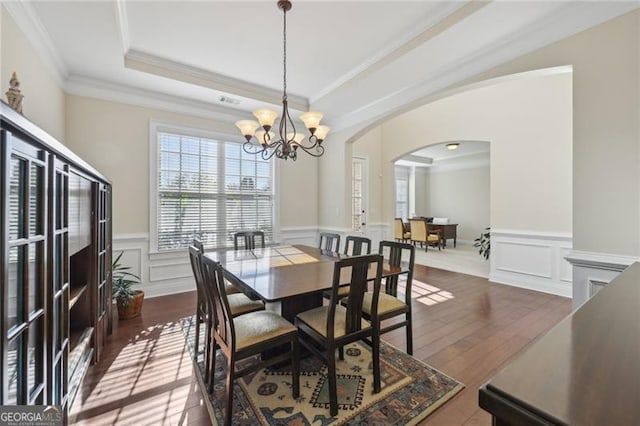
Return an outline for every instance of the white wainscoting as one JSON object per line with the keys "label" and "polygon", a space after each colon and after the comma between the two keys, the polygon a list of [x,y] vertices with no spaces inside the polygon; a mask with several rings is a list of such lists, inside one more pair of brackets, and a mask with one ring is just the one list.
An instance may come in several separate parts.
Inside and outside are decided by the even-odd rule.
{"label": "white wainscoting", "polygon": [[566,258],[573,266],[573,288],[572,309],[577,309],[598,291],[604,287],[622,272],[627,267],[640,259],[636,257],[592,252],[578,251],[574,250],[567,253]]}
{"label": "white wainscoting", "polygon": [[393,240],[393,236],[391,232],[391,226],[387,223],[367,223],[366,228],[366,232],[365,237],[372,239],[372,252],[377,252],[379,246],[379,242],[383,240]]}
{"label": "white wainscoting", "polygon": [[570,264],[565,258],[572,249],[572,236],[568,234],[558,234],[508,230],[491,230],[490,281],[568,297],[572,296],[572,269]]}
{"label": "white wainscoting", "polygon": [[148,234],[113,234],[113,256],[118,256],[122,252],[121,263],[132,268],[131,272],[140,276],[141,284],[138,288],[145,292],[147,298],[196,290],[188,256],[188,250],[156,254],[149,254],[149,241]]}
{"label": "white wainscoting", "polygon": [[279,243],[291,245],[292,244],[303,244],[312,246],[316,246],[318,243],[318,227],[281,227],[280,229],[279,238],[276,239]]}

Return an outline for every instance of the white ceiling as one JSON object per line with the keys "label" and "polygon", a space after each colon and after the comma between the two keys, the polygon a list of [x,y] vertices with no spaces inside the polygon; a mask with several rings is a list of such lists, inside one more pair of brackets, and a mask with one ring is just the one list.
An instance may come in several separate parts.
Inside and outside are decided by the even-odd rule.
{"label": "white ceiling", "polygon": [[[490,143],[485,141],[448,141],[423,148],[407,155],[396,161],[397,165],[405,166],[426,167],[442,169],[443,167],[452,168],[476,167],[489,164],[490,152]],[[451,143],[458,143],[458,148],[454,150],[448,150],[447,145]]]}
{"label": "white ceiling", "polygon": [[[495,1],[491,2],[373,1],[316,1],[294,0],[292,9],[287,15],[288,37],[288,88],[291,106],[298,110],[319,109],[325,113],[325,121],[335,129],[374,121],[479,72],[639,7],[639,2]],[[114,99],[127,99],[131,102],[232,121],[249,116],[257,106],[279,105],[282,88],[282,12],[277,9],[275,1],[58,1],[2,2],[55,72],[66,91],[72,93]],[[221,102],[220,97],[228,97],[241,101],[237,105]]]}

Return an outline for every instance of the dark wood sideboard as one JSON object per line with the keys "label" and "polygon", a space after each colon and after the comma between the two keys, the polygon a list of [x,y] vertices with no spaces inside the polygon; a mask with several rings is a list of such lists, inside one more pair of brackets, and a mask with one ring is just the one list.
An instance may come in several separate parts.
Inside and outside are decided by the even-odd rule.
{"label": "dark wood sideboard", "polygon": [[105,177],[59,142],[0,101],[1,146],[0,155],[0,296],[0,353],[3,359],[0,374],[0,405],[58,405],[62,407],[67,424],[67,414],[89,365],[100,358],[107,334],[111,331],[111,250],[112,239],[111,216],[111,185]]}
{"label": "dark wood sideboard", "polygon": [[429,223],[428,225],[429,229],[440,230],[441,236],[443,240],[444,245],[446,248],[446,239],[453,239],[454,243],[454,248],[456,247],[457,241],[457,228],[458,224],[437,224]]}
{"label": "dark wood sideboard", "polygon": [[640,262],[629,267],[607,286],[531,346],[524,350],[517,358],[479,390],[479,405],[493,416],[493,425],[631,425],[640,422]]}

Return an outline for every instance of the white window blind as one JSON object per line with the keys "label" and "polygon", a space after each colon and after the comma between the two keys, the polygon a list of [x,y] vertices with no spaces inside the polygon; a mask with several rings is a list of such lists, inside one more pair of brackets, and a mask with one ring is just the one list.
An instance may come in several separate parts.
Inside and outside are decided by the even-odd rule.
{"label": "white window blind", "polygon": [[187,248],[194,237],[199,237],[207,247],[228,247],[233,245],[233,233],[243,230],[259,230],[264,232],[266,242],[271,242],[273,233],[273,204],[272,163],[243,151],[240,143],[166,132],[158,132],[157,233],[158,251]]}

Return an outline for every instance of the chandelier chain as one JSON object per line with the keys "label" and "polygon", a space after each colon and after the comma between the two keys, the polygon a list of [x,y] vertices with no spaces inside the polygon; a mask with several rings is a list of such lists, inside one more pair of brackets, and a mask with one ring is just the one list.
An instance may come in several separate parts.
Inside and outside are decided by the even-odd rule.
{"label": "chandelier chain", "polygon": [[286,34],[287,30],[286,19],[286,10],[283,10],[283,98],[287,100],[287,39]]}

